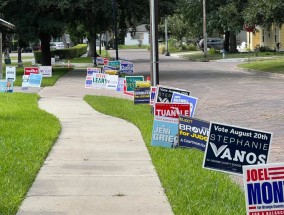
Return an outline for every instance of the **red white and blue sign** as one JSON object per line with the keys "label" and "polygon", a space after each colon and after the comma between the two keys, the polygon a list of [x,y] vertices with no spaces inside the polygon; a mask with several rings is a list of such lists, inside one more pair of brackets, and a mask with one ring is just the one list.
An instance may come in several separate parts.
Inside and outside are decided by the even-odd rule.
{"label": "red white and blue sign", "polygon": [[278,164],[257,165],[243,166],[243,177],[245,194],[247,215],[279,215],[284,214],[284,163],[280,163]]}
{"label": "red white and blue sign", "polygon": [[173,118],[177,118],[181,115],[188,116],[190,116],[190,104],[185,104],[167,103],[155,103],[155,107],[154,114],[155,116],[159,116]]}
{"label": "red white and blue sign", "polygon": [[233,126],[234,125],[228,125],[217,123],[211,122],[210,125],[209,137],[207,142],[203,164],[204,168],[236,174],[243,174],[242,166],[247,165],[266,164],[268,160],[269,152],[271,147],[272,133],[268,132]]}
{"label": "red white and blue sign", "polygon": [[175,88],[162,86],[163,85],[159,85],[157,88],[157,92],[155,96],[155,103],[159,102],[170,103],[172,102],[172,96],[174,92],[177,92],[186,95],[190,95],[190,92],[186,90],[182,89]]}

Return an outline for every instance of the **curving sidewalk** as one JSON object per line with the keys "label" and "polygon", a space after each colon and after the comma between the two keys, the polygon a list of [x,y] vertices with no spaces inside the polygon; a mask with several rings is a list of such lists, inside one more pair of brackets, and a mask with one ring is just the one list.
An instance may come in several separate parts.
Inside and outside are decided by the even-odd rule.
{"label": "curving sidewalk", "polygon": [[22,215],[70,215],[80,214],[85,215],[135,215],[142,214],[169,215],[173,213],[162,188],[139,130],[132,124],[120,119],[104,115],[94,110],[82,99],[85,94],[94,94],[125,97],[119,93],[105,90],[84,89],[85,70],[73,70],[59,80],[54,87],[44,87],[39,93],[40,97],[39,107],[57,116],[62,124],[62,131],[28,193],[17,214]]}

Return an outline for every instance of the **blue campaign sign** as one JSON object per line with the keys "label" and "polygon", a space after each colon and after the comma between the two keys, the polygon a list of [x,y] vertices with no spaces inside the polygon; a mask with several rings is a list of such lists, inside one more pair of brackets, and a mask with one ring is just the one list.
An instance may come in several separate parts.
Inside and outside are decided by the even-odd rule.
{"label": "blue campaign sign", "polygon": [[266,164],[268,160],[269,152],[271,144],[272,137],[272,133],[228,125],[216,123],[210,123],[209,138],[206,147],[204,159],[203,163],[203,167],[210,169],[237,174],[242,174],[242,167],[245,165]]}
{"label": "blue campaign sign", "polygon": [[0,92],[6,92],[7,86],[7,81],[5,80],[0,80]]}
{"label": "blue campaign sign", "polygon": [[122,73],[134,73],[134,66],[132,62],[125,61],[121,61],[121,67],[120,69]]}
{"label": "blue campaign sign", "polygon": [[42,74],[37,74],[31,73],[29,79],[29,87],[39,87],[41,86],[42,78]]}
{"label": "blue campaign sign", "polygon": [[175,148],[178,144],[178,120],[173,118],[169,118],[165,117],[155,116],[154,118],[154,122],[152,132],[152,138],[151,145],[154,146],[159,146],[169,148]]}
{"label": "blue campaign sign", "polygon": [[116,90],[118,92],[123,92],[124,88],[124,86],[125,78],[118,78],[118,82]]}
{"label": "blue campaign sign", "polygon": [[186,116],[179,116],[179,146],[181,147],[192,148],[196,148],[202,151],[205,151],[206,144],[208,139],[209,131],[209,127],[210,123],[209,122]]}
{"label": "blue campaign sign", "polygon": [[199,98],[197,98],[190,96],[182,94],[177,92],[173,92],[171,102],[174,103],[189,103],[191,106],[191,112],[190,116],[193,117],[195,112],[196,107],[198,99]]}
{"label": "blue campaign sign", "polygon": [[103,70],[102,68],[103,72],[104,73],[106,72],[104,71],[111,70],[116,70],[116,68],[111,66],[105,66],[107,65],[103,66]]}
{"label": "blue campaign sign", "polygon": [[181,89],[159,85],[157,88],[157,90],[155,98],[155,103],[161,103],[159,102],[168,103],[172,103],[172,96],[174,92],[176,92],[187,95],[190,95],[190,92],[186,90],[182,89]]}
{"label": "blue campaign sign", "polygon": [[150,100],[150,90],[149,86],[148,88],[138,88],[136,87],[134,91],[134,104],[149,104]]}

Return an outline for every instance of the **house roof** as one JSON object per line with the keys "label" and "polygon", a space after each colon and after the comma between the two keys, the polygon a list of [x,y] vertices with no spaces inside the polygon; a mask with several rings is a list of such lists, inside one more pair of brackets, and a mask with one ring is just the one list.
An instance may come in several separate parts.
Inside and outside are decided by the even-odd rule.
{"label": "house roof", "polygon": [[12,24],[2,19],[0,19],[0,31],[14,32],[15,30],[15,26]]}
{"label": "house roof", "polygon": [[148,32],[147,28],[146,27],[147,24],[143,24],[136,27],[136,32]]}

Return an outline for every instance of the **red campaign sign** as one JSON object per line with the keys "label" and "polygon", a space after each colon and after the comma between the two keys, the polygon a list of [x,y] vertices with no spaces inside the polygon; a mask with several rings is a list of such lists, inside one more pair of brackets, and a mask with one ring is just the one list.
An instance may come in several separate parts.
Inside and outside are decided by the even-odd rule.
{"label": "red campaign sign", "polygon": [[25,67],[24,70],[24,75],[30,75],[31,73],[35,74],[39,74],[39,71],[38,67]]}
{"label": "red campaign sign", "polygon": [[109,60],[106,58],[104,58],[104,65],[108,65]]}
{"label": "red campaign sign", "polygon": [[170,103],[155,103],[155,116],[160,116],[172,118],[177,118],[180,116],[178,115],[190,116],[190,104],[186,104]]}

